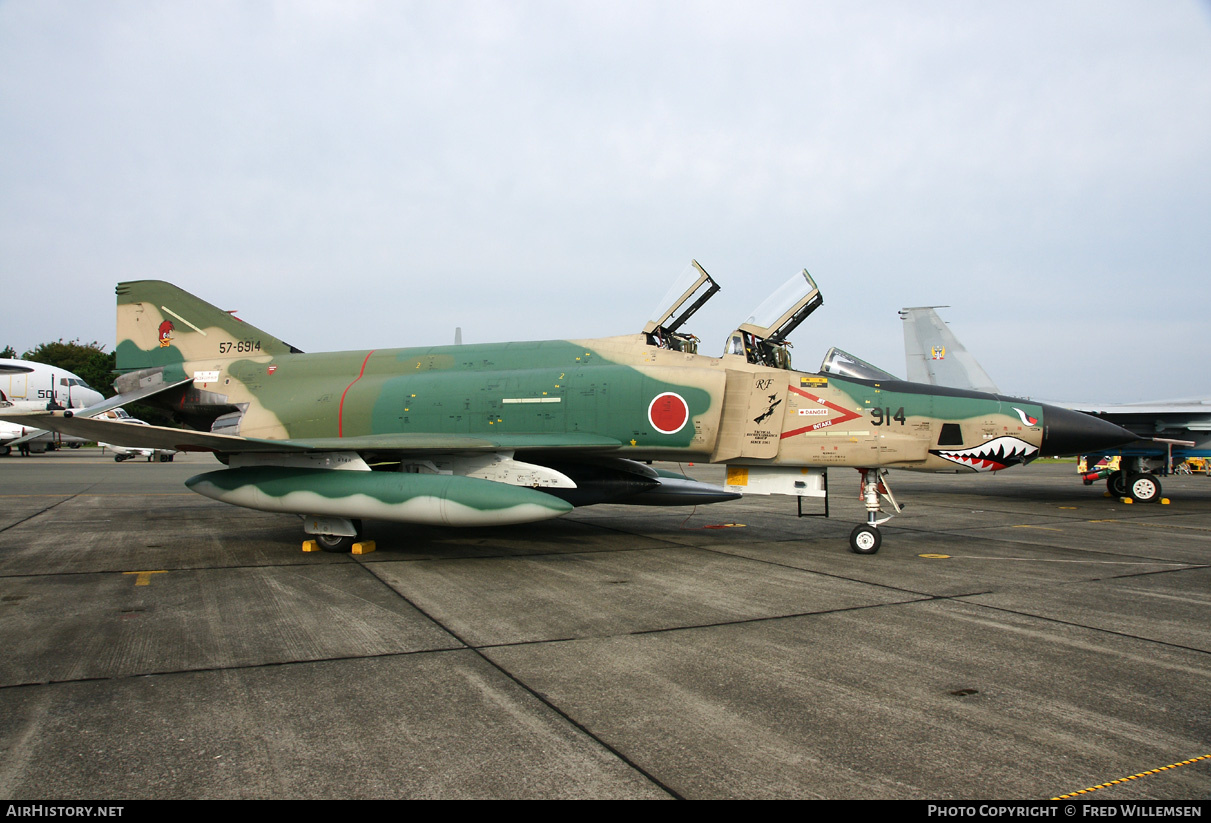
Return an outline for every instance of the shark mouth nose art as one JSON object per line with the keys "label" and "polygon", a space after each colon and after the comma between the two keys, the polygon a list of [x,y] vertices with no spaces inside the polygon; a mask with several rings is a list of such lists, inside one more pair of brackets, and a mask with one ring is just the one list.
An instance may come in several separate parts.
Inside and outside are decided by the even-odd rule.
{"label": "shark mouth nose art", "polygon": [[1025,441],[1013,436],[1001,436],[974,447],[962,449],[945,449],[931,450],[934,454],[959,465],[979,471],[996,471],[1031,460],[1039,452],[1038,448]]}

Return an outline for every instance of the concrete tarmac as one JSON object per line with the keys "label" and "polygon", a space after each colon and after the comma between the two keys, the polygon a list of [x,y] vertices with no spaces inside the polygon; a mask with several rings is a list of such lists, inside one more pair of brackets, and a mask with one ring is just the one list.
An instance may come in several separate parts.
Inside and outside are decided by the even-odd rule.
{"label": "concrete tarmac", "polygon": [[[300,518],[229,507],[186,491],[184,479],[219,466],[209,455],[179,455],[174,463],[115,462],[95,448],[0,460],[0,793],[8,799],[269,798],[774,798],[1046,799],[1211,754],[1211,479],[1197,475],[1163,480],[1171,505],[1126,505],[1077,480],[1072,464],[1035,465],[992,475],[892,475],[893,490],[907,510],[885,526],[881,553],[862,557],[848,551],[848,533],[863,517],[855,471],[833,469],[831,519],[797,519],[793,498],[757,497],[695,509],[598,506],[532,526],[458,530],[366,522],[378,552],[363,556],[303,553]],[[1210,758],[1098,789],[1088,800],[1202,799],[1211,795]],[[699,465],[688,472],[721,483],[722,468]]]}

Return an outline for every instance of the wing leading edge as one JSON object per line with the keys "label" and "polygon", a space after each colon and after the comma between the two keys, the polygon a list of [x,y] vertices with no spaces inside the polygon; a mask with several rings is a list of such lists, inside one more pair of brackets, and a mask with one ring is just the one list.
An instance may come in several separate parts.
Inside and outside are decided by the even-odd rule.
{"label": "wing leading edge", "polygon": [[90,440],[137,448],[172,449],[179,451],[207,451],[225,454],[283,452],[361,451],[434,452],[468,451],[493,452],[520,450],[543,450],[608,451],[622,447],[621,441],[600,435],[577,433],[553,434],[508,434],[490,437],[418,433],[381,434],[353,437],[342,437],[289,440],[267,440],[157,426],[133,426],[116,421],[52,412],[36,412],[0,416],[3,420],[77,436]]}

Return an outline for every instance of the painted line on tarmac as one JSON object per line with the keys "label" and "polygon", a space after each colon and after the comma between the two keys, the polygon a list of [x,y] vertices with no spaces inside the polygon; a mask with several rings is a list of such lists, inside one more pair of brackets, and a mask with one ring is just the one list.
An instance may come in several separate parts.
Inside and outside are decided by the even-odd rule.
{"label": "painted line on tarmac", "polygon": [[127,571],[122,573],[125,575],[136,575],[134,586],[146,586],[150,585],[151,575],[158,574],[165,574],[168,570],[152,570],[148,571]]}
{"label": "painted line on tarmac", "polygon": [[1098,564],[1107,565],[1148,566],[1169,566],[1185,568],[1205,568],[1210,564],[1172,563],[1137,561],[1081,560],[1072,560],[1020,557],[963,556],[959,555],[933,554],[927,553],[916,556],[927,559],[966,559],[1000,561],[1013,561],[1043,563]]}
{"label": "painted line on tarmac", "polygon": [[1087,522],[1093,523],[1118,523],[1132,525],[1139,525],[1164,528],[1168,528],[1199,531],[1211,531],[1211,527],[1196,526],[1192,526],[1180,524],[1158,523],[1147,521],[1108,519],[1088,520]]}
{"label": "painted line on tarmac", "polygon": [[1136,774],[1067,794],[1051,798],[1051,800],[1058,800],[1069,799],[1098,790],[1123,783],[1195,763],[1204,760],[1211,759],[1211,754],[1207,754]]}

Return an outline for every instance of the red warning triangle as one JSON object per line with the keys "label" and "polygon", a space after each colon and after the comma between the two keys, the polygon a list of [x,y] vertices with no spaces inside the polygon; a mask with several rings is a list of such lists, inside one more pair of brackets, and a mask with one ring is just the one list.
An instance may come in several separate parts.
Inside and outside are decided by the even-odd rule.
{"label": "red warning triangle", "polygon": [[822,399],[808,392],[793,386],[788,386],[790,391],[807,398],[821,406],[828,408],[839,413],[839,417],[831,417],[826,420],[815,423],[811,425],[783,432],[780,437],[783,439],[806,432],[819,430],[833,425],[855,419],[861,416],[859,412],[848,410],[828,401]]}

